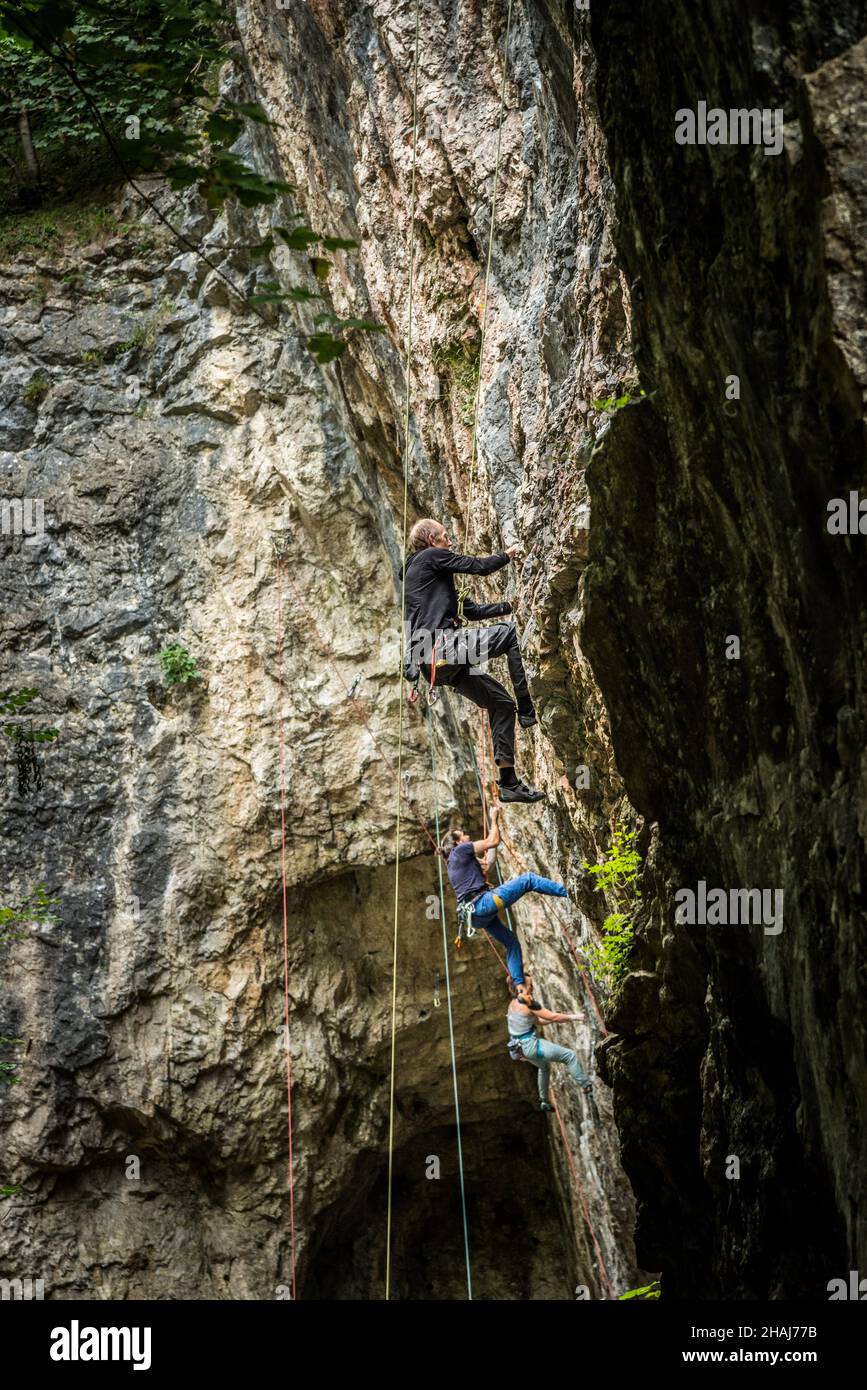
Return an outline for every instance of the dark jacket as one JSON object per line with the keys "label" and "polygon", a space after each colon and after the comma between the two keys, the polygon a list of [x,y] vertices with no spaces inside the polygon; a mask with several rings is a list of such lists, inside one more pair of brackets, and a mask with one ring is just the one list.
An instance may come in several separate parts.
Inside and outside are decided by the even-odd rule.
{"label": "dark jacket", "polygon": [[[430,547],[409,557],[405,567],[405,618],[409,623],[410,637],[422,631],[433,633],[456,626],[458,604],[453,575],[458,574],[488,575],[508,564],[509,558],[505,552],[485,557],[463,556],[443,547]],[[471,620],[503,616],[512,612],[510,603],[478,604],[466,599],[464,606],[464,616]]]}

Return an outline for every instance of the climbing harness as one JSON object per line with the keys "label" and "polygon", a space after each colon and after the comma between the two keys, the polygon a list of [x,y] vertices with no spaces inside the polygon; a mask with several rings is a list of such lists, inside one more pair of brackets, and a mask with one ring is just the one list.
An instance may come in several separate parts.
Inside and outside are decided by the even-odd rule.
{"label": "climbing harness", "polygon": [[[519,1037],[513,1037],[508,1041],[507,1048],[511,1059],[515,1062],[527,1063],[528,1059],[525,1054]],[[536,1053],[538,1056],[538,1036],[536,1042]]]}
{"label": "climbing harness", "polygon": [[[435,640],[430,666],[430,675],[428,679],[427,702],[428,708],[438,701],[440,692],[436,688],[436,672],[439,667],[449,664],[444,658],[437,658],[437,645],[439,641],[439,637]],[[419,699],[419,687],[422,673],[419,664],[414,661],[404,660],[403,669],[404,678],[413,683],[408,699],[409,705],[415,705]]]}
{"label": "climbing harness", "polygon": [[455,940],[456,947],[460,948],[463,938],[470,939],[475,936],[477,929],[472,924],[475,900],[458,903],[457,912],[458,931]]}
{"label": "climbing harness", "polygon": [[437,640],[434,644],[434,648],[431,659],[431,671],[427,695],[427,701],[428,707],[432,706],[438,701],[440,693],[436,688],[436,673],[439,666],[446,664],[443,660],[437,660]]}

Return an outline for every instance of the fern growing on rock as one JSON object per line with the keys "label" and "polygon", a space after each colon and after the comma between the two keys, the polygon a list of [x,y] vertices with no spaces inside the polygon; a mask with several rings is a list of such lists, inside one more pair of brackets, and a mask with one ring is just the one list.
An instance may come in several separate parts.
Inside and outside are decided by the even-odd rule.
{"label": "fern growing on rock", "polygon": [[615,900],[616,908],[603,922],[601,943],[590,945],[587,955],[594,973],[613,991],[622,983],[629,971],[634,932],[633,916],[642,894],[637,884],[642,859],[633,845],[638,831],[620,823],[614,830],[611,848],[602,863],[592,865],[585,860],[583,868],[596,879],[595,891],[610,895]]}

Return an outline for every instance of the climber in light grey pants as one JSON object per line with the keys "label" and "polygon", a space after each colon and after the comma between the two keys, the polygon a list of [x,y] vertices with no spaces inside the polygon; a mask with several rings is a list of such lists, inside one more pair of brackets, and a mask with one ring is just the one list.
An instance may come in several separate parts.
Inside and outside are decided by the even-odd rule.
{"label": "climber in light grey pants", "polygon": [[519,986],[510,983],[511,1002],[507,1014],[510,1048],[519,1050],[524,1059],[538,1069],[538,1085],[541,1108],[547,1111],[554,1109],[548,1101],[550,1070],[551,1063],[560,1063],[566,1066],[570,1075],[586,1093],[592,1089],[592,1084],[582,1068],[573,1050],[543,1039],[537,1035],[536,1027],[561,1022],[583,1020],[584,1014],[557,1014],[543,1008],[532,996],[532,981],[528,981]]}
{"label": "climber in light grey pants", "polygon": [[[579,1062],[575,1052],[568,1048],[536,1037],[536,1056],[529,1055],[529,1048],[525,1047],[525,1058],[538,1068],[538,1086],[540,1101],[547,1103],[548,1099],[550,1074],[550,1063],[559,1062],[565,1064],[571,1077],[587,1092],[591,1085]],[[576,1017],[570,1014],[569,1018]]]}

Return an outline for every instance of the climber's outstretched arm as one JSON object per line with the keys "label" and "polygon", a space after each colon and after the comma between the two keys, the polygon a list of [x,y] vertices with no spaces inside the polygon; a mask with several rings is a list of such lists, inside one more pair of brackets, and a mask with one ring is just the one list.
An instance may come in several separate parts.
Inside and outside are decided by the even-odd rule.
{"label": "climber's outstretched arm", "polygon": [[499,811],[499,805],[492,807],[491,816],[491,828],[489,834],[485,839],[474,842],[473,847],[474,852],[478,858],[489,850],[494,849],[501,843],[501,836],[498,823]]}
{"label": "climber's outstretched arm", "polygon": [[519,547],[513,546],[491,556],[468,556],[453,552],[449,549],[442,547],[432,547],[433,553],[429,562],[433,570],[455,573],[484,575],[492,573],[506,565],[519,554]]}
{"label": "climber's outstretched arm", "polygon": [[584,1019],[585,1015],[582,1013],[556,1013],[543,1009],[531,1010],[533,1018],[539,1023],[543,1025],[572,1021],[579,1021]]}

